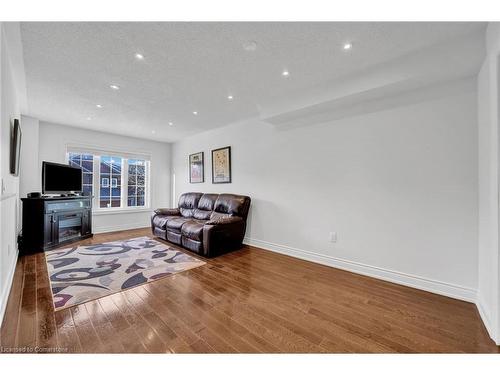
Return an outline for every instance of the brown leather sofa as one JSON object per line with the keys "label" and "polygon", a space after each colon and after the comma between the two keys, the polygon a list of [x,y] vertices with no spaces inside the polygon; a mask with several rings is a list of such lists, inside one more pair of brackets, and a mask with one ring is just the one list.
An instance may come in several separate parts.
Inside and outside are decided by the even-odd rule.
{"label": "brown leather sofa", "polygon": [[248,196],[229,194],[207,194],[191,192],[180,195],[178,208],[170,209],[161,208],[154,211],[151,220],[152,230],[154,235],[168,241],[181,246],[205,257],[213,257],[241,247],[246,228],[246,222],[251,200]]}

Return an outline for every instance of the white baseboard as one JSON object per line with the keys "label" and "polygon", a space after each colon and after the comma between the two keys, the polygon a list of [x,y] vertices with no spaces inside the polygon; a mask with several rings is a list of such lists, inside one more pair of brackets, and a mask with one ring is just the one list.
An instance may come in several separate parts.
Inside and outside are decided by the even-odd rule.
{"label": "white baseboard", "polygon": [[125,230],[136,229],[145,228],[150,226],[150,224],[148,223],[132,223],[130,224],[123,224],[119,225],[109,226],[94,227],[93,229],[93,233],[96,234],[112,232]]}
{"label": "white baseboard", "polygon": [[401,272],[364,264],[358,262],[352,261],[312,252],[283,245],[276,244],[265,241],[245,237],[244,242],[246,244],[286,255],[321,264],[363,275],[415,288],[457,299],[475,303],[476,301],[476,290],[461,286]]}
{"label": "white baseboard", "polygon": [[475,290],[470,288],[396,271],[330,256],[274,243],[245,237],[243,242],[248,245],[309,261],[367,276],[422,290],[473,303],[475,304],[488,333],[495,344],[500,346],[500,338],[494,326],[482,300]]}
{"label": "white baseboard", "polygon": [[16,253],[13,258],[13,262],[11,265],[8,276],[7,277],[6,284],[1,292],[0,301],[0,325],[2,324],[10,292],[12,285],[13,280],[17,262],[18,258],[18,252],[16,249]]}
{"label": "white baseboard", "polygon": [[494,326],[492,324],[490,315],[485,307],[484,303],[480,296],[478,295],[476,302],[476,306],[485,327],[493,341],[498,345],[500,345],[500,339],[499,339],[496,331]]}

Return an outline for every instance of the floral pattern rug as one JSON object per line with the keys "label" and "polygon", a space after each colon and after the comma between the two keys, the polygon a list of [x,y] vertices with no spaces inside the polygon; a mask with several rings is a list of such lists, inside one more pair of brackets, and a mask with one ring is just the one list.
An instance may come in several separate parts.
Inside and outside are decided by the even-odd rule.
{"label": "floral pattern rug", "polygon": [[51,286],[54,308],[58,310],[89,301],[174,274],[204,265],[204,262],[159,242],[148,237],[142,237],[125,240],[70,248],[52,250],[45,253],[48,273]]}

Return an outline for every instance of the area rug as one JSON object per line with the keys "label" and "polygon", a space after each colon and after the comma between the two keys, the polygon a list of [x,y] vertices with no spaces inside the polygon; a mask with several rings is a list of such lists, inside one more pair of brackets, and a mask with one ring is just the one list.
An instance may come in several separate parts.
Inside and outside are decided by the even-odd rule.
{"label": "area rug", "polygon": [[58,310],[99,298],[174,274],[204,265],[204,262],[152,239],[148,237],[142,237],[125,240],[70,248],[52,250],[45,253],[48,273],[51,286],[54,308]]}

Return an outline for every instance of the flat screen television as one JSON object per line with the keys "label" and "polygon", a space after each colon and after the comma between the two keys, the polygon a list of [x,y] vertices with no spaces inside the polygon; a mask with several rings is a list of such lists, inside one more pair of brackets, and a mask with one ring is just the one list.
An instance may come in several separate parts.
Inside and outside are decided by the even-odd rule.
{"label": "flat screen television", "polygon": [[44,161],[42,165],[42,190],[43,194],[67,194],[81,192],[82,190],[82,170],[78,167],[73,167],[68,165],[49,162]]}

